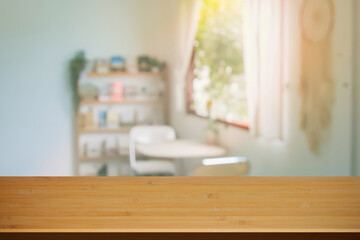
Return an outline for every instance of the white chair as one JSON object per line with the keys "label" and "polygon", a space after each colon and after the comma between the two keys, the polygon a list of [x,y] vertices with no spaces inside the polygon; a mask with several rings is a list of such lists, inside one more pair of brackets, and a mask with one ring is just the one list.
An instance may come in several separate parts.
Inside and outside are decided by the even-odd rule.
{"label": "white chair", "polygon": [[203,165],[195,169],[193,173],[193,176],[245,176],[248,174],[249,170],[249,164],[246,158],[244,157],[225,157],[221,158],[213,158],[205,159],[202,161]]}
{"label": "white chair", "polygon": [[137,126],[132,128],[129,135],[129,149],[130,165],[132,173],[137,176],[171,176],[176,174],[175,166],[172,160],[164,159],[156,159],[136,160],[136,144],[145,144],[158,143],[158,142],[175,140],[176,136],[175,132],[173,128],[169,126],[163,126]]}

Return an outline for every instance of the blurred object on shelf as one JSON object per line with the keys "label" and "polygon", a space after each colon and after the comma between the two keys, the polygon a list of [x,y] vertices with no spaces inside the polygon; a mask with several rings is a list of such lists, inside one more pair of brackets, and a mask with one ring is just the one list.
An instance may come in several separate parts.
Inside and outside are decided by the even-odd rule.
{"label": "blurred object on shelf", "polygon": [[122,135],[118,140],[118,154],[121,155],[128,155],[129,153],[129,140],[128,135]]}
{"label": "blurred object on shelf", "polygon": [[160,72],[160,65],[159,61],[155,58],[151,58],[150,60],[151,72],[156,73]]}
{"label": "blurred object on shelf", "polygon": [[78,118],[78,128],[81,129],[85,129],[85,122],[86,120],[85,121],[86,116],[85,118],[86,114],[84,113],[79,113]]}
{"label": "blurred object on shelf", "polygon": [[98,170],[97,175],[98,176],[107,176],[108,170],[107,164],[103,164],[101,168]]}
{"label": "blurred object on shelf", "polygon": [[79,146],[79,153],[80,159],[85,162],[88,161],[109,160],[113,160],[120,159],[123,157],[127,158],[128,152],[128,137],[125,133],[120,135],[111,135],[103,136],[99,139],[100,138],[89,138],[81,142]]}
{"label": "blurred object on shelf", "polygon": [[151,58],[147,57],[147,60],[144,55],[144,59],[143,61],[147,63],[149,66],[148,65],[145,71],[147,72],[150,71],[154,73],[157,73],[165,71],[166,66],[165,62],[162,62],[157,59],[158,58]]}
{"label": "blurred object on shelf", "polygon": [[89,163],[84,163],[79,166],[79,170],[80,176],[98,176],[98,173],[101,168],[103,164],[101,163],[87,162]]}
{"label": "blurred object on shelf", "polygon": [[119,127],[119,115],[118,111],[113,110],[109,110],[107,113],[106,119],[107,121],[107,128],[114,128],[114,129]]}
{"label": "blurred object on shelf", "polygon": [[95,99],[98,97],[99,91],[98,93],[98,88],[94,85],[90,83],[84,83],[79,86],[79,93],[81,98],[84,99]]}
{"label": "blurred object on shelf", "polygon": [[126,111],[122,111],[120,116],[121,122],[121,126],[133,126],[135,123],[135,115],[134,110],[128,110]]}
{"label": "blurred object on shelf", "polygon": [[104,142],[103,147],[103,156],[109,157],[113,157],[118,156],[118,140],[115,138],[114,140],[113,138],[111,142],[110,139],[106,139]]}
{"label": "blurred object on shelf", "polygon": [[144,55],[145,56],[139,56],[138,59],[138,68],[140,72],[150,72],[151,70],[150,59],[149,57]]}
{"label": "blurred object on shelf", "polygon": [[99,86],[99,91],[98,100],[101,101],[108,101],[110,100],[110,96],[109,95],[110,92],[109,87],[110,89],[109,85],[105,84],[106,85]]}
{"label": "blurred object on shelf", "polygon": [[94,71],[98,73],[108,73],[110,69],[109,62],[107,60],[103,59],[99,59],[95,61]]}
{"label": "blurred object on shelf", "polygon": [[97,59],[91,62],[87,61],[89,66],[94,73],[103,74],[110,73],[127,73],[125,72],[131,73],[144,72],[153,73],[157,73],[164,72],[166,68],[166,63],[161,61],[154,57],[153,58],[147,55],[141,55],[136,58],[134,57],[129,57],[126,61],[123,56],[112,56],[109,60],[105,59]]}
{"label": "blurred object on shelf", "polygon": [[104,156],[106,155],[106,149],[107,145],[106,140],[103,140],[101,144],[101,155]]}
{"label": "blurred object on shelf", "polygon": [[101,147],[98,143],[94,142],[88,142],[86,145],[86,155],[84,156],[91,158],[100,157],[102,153],[101,148]]}
{"label": "blurred object on shelf", "polygon": [[136,58],[128,58],[126,62],[126,68],[127,72],[134,73],[138,72],[139,70],[138,71],[138,66],[136,60]]}
{"label": "blurred object on shelf", "polygon": [[88,145],[86,142],[83,146],[81,154],[81,156],[86,157],[87,157]]}
{"label": "blurred object on shelf", "polygon": [[137,88],[133,85],[128,85],[124,86],[124,98],[127,100],[135,99],[137,95]]}
{"label": "blurred object on shelf", "polygon": [[110,64],[110,68],[111,72],[124,72],[126,70],[125,67],[125,59],[121,56],[113,56],[112,58],[111,56]]}
{"label": "blurred object on shelf", "polygon": [[117,101],[119,102],[124,100],[123,89],[123,85],[122,83],[118,81],[119,82],[115,82],[112,84],[111,95],[111,100],[113,101]]}
{"label": "blurred object on shelf", "polygon": [[142,86],[140,89],[140,93],[138,97],[138,99],[144,100],[142,99],[148,99],[148,88],[146,86]]}
{"label": "blurred object on shelf", "polygon": [[158,90],[158,97],[159,99],[163,99],[165,95],[165,87],[163,83],[162,83],[158,85],[157,84]]}
{"label": "blurred object on shelf", "polygon": [[125,133],[131,127],[137,125],[149,125],[161,123],[164,121],[163,116],[164,118],[161,108],[136,108],[122,109],[118,107],[111,106],[110,108],[95,108],[95,113],[91,108],[85,107],[80,108],[78,119],[78,128],[81,133],[97,133],[106,132],[110,133],[112,130],[120,133]]}
{"label": "blurred object on shelf", "polygon": [[90,110],[85,113],[84,124],[84,128],[89,129],[94,128],[95,124],[94,123],[94,114],[92,110]]}
{"label": "blurred object on shelf", "polygon": [[99,127],[102,128],[106,128],[107,126],[107,111],[103,110],[99,111]]}

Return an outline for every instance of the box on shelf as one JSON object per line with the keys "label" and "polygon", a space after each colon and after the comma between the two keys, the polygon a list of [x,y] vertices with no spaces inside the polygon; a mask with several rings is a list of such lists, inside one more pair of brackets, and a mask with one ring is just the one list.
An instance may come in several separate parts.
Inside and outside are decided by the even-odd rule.
{"label": "box on shelf", "polygon": [[113,56],[112,58],[111,56],[110,64],[110,68],[111,72],[124,72],[126,70],[125,67],[125,59],[121,56]]}
{"label": "box on shelf", "polygon": [[105,139],[102,144],[103,152],[102,156],[111,157],[119,156],[118,155],[118,140],[116,139]]}
{"label": "box on shelf", "polygon": [[79,167],[79,175],[82,176],[98,176],[98,173],[99,171],[103,165],[102,163],[86,162],[88,163],[82,163]]}
{"label": "box on shelf", "polygon": [[111,97],[110,97],[112,101],[119,101],[119,102],[124,100],[123,89],[123,84],[120,82],[115,82],[112,84],[111,93]]}
{"label": "box on shelf", "polygon": [[92,158],[100,157],[102,153],[102,151],[101,147],[98,143],[94,142],[89,142],[84,144],[84,149],[85,157]]}
{"label": "box on shelf", "polygon": [[102,128],[106,128],[107,126],[107,112],[106,110],[103,110],[99,111],[99,127]]}
{"label": "box on shelf", "polygon": [[114,129],[119,127],[119,115],[118,111],[113,110],[109,110],[107,113],[106,117],[107,127],[108,128],[112,128]]}
{"label": "box on shelf", "polygon": [[87,110],[89,111],[83,111],[79,113],[78,121],[78,125],[79,129],[90,129],[94,128],[94,122],[93,111],[91,110]]}
{"label": "box on shelf", "polygon": [[108,73],[110,70],[109,62],[107,60],[103,59],[99,59],[95,61],[94,67],[94,71],[98,73]]}
{"label": "box on shelf", "polygon": [[126,110],[128,111],[122,111],[120,114],[120,120],[121,126],[131,126],[135,125],[135,112],[131,110]]}
{"label": "box on shelf", "polygon": [[81,98],[84,99],[95,99],[98,97],[99,91],[98,93],[98,88],[94,85],[90,83],[79,84],[79,93]]}

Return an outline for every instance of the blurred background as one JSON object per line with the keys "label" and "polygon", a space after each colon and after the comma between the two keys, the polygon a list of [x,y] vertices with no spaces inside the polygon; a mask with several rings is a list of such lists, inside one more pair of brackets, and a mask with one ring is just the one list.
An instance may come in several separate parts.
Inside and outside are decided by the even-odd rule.
{"label": "blurred background", "polygon": [[174,176],[360,176],[360,0],[350,0],[132,0],[0,0],[0,176]]}

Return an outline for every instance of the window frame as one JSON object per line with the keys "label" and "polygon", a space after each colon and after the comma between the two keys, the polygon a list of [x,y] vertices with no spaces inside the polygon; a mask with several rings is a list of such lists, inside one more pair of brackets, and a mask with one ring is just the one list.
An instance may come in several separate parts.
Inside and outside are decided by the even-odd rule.
{"label": "window frame", "polygon": [[[193,91],[193,83],[195,76],[194,72],[195,66],[194,62],[195,54],[195,48],[193,47],[190,61],[188,69],[186,76],[186,108],[187,114],[195,116],[203,119],[207,119],[208,117],[203,116],[196,113],[191,107]],[[220,119],[216,119],[216,122],[231,126],[245,130],[249,130],[249,124],[247,123],[235,123]]]}

